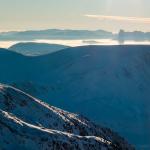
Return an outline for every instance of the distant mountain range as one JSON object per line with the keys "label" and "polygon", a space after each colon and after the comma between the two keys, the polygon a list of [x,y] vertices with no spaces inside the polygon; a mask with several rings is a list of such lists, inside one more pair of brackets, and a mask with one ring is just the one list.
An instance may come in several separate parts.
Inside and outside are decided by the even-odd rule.
{"label": "distant mountain range", "polygon": [[53,52],[54,52],[67,48],[69,48],[69,46],[55,44],[39,43],[29,42],[25,42],[23,43],[18,43],[8,48],[10,50],[24,55],[29,56],[37,56],[42,55],[49,54]]}
{"label": "distant mountain range", "polygon": [[23,40],[27,40],[44,39],[82,39],[99,38],[112,38],[113,36],[114,35],[110,32],[105,31],[101,30],[92,31],[86,30],[69,30],[51,29],[47,29],[49,30],[32,31],[28,31],[12,32],[8,32],[0,33],[0,40],[19,40],[19,41]]}
{"label": "distant mountain range", "polygon": [[19,90],[9,86],[0,84],[0,149],[3,150],[17,149],[22,150],[84,150],[96,150],[100,149],[109,150],[134,150],[134,148],[129,144],[121,137],[109,129],[98,126],[93,123],[82,116],[65,111],[49,105]]}
{"label": "distant mountain range", "polygon": [[111,39],[120,40],[120,36],[123,36],[123,39],[126,40],[144,41],[146,40],[150,41],[150,32],[144,32],[138,31],[130,32],[126,32],[122,30],[124,34],[119,35],[120,31],[118,34],[114,34],[110,32],[102,30],[94,30],[96,31],[88,30],[69,30],[53,29],[50,29],[46,30],[36,30],[22,31],[6,32],[0,33],[0,40],[5,41],[5,40],[14,41],[28,41],[40,39]]}
{"label": "distant mountain range", "polygon": [[150,32],[144,32],[138,31],[130,32],[126,32],[122,30],[121,29],[116,38],[116,39],[122,43],[127,40],[128,40],[131,41],[129,40],[138,41],[150,41]]}
{"label": "distant mountain range", "polygon": [[34,57],[25,56],[9,51],[6,49],[0,49],[0,82],[10,84],[34,96],[45,100],[50,104],[54,105],[73,112],[79,112],[87,116],[92,120],[114,129],[127,138],[140,149],[148,150],[150,147],[149,141],[150,137],[150,101],[149,103],[150,95],[150,53],[150,46],[130,46],[126,45],[122,46],[90,46],[70,48],[65,49],[42,56]]}

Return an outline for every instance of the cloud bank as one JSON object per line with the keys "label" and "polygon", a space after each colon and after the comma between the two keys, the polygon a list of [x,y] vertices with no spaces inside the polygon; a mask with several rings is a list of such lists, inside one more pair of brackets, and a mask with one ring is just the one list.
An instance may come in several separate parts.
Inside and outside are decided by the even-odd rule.
{"label": "cloud bank", "polygon": [[100,15],[94,15],[86,14],[88,15],[83,15],[89,18],[91,18],[101,20],[116,21],[124,21],[128,22],[139,23],[150,24],[150,18],[135,17],[130,17],[118,16],[114,16]]}

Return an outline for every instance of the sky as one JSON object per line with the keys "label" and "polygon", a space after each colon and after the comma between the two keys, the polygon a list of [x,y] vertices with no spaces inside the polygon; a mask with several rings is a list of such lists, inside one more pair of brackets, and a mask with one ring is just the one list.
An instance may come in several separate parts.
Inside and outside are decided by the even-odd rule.
{"label": "sky", "polygon": [[94,30],[101,29],[110,31],[117,32],[121,29],[128,31],[140,30],[141,31],[150,31],[150,0],[0,0],[0,32],[6,31],[19,30],[34,30],[54,28],[67,29],[83,29]]}

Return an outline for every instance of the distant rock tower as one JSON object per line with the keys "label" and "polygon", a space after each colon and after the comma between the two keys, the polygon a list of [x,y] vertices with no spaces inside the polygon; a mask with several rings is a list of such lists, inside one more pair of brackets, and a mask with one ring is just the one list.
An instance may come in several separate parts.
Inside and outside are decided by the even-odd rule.
{"label": "distant rock tower", "polygon": [[118,41],[120,45],[123,45],[125,41],[125,36],[124,38],[125,34],[124,30],[121,29],[118,34]]}

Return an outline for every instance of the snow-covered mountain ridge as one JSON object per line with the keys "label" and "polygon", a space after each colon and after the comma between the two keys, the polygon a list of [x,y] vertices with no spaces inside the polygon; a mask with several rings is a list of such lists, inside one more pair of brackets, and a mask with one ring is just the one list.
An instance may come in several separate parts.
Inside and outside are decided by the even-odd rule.
{"label": "snow-covered mountain ridge", "polygon": [[0,82],[10,84],[38,98],[42,99],[48,103],[58,107],[72,112],[76,112],[84,115],[88,117],[92,120],[103,125],[111,128],[118,132],[125,137],[139,148],[139,150],[143,149],[150,150],[150,145],[149,141],[150,137],[150,92],[150,46],[145,46],[135,45],[133,46],[125,45],[123,46],[90,46],[71,48],[47,55],[38,57],[27,57],[5,50],[0,50]]}
{"label": "snow-covered mountain ridge", "polygon": [[127,149],[129,150],[134,148],[118,135],[110,130],[96,125],[82,116],[64,111],[55,107],[49,105],[17,89],[10,86],[4,85],[0,85],[0,147],[1,150],[8,150],[17,148],[18,149],[31,149],[44,150],[48,149],[55,150],[73,149],[75,150],[79,149],[88,150],[96,150],[101,149],[108,150],[106,149],[123,150]]}

